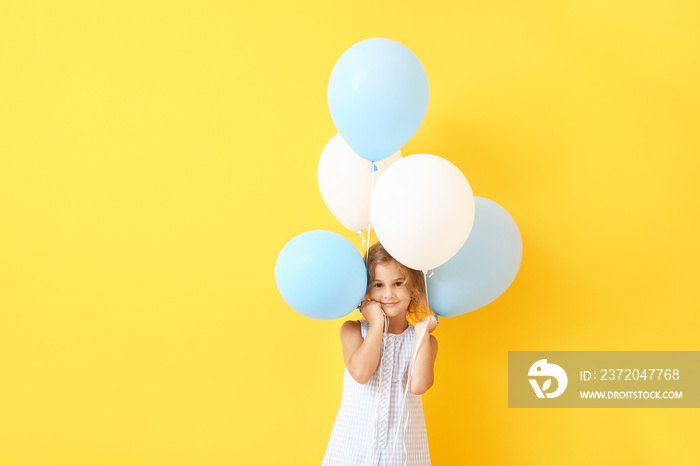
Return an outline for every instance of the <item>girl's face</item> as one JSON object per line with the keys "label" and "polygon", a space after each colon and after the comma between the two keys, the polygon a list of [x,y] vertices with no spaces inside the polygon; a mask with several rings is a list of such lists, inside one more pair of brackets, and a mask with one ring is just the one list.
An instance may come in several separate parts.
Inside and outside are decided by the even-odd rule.
{"label": "girl's face", "polygon": [[376,301],[382,303],[382,308],[388,317],[406,316],[411,300],[411,293],[405,285],[405,278],[397,265],[393,262],[376,264],[374,271],[374,281],[370,283],[369,292],[369,296],[372,301]]}

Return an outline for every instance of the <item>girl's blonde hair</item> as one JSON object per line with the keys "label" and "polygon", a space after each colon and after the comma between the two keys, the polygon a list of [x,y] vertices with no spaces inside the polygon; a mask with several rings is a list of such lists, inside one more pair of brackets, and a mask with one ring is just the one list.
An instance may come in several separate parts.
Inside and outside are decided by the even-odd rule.
{"label": "girl's blonde hair", "polygon": [[[408,287],[411,297],[411,302],[408,308],[407,316],[413,323],[417,323],[430,314],[426,301],[424,277],[420,271],[406,267],[391,256],[380,243],[376,243],[369,248],[366,264],[368,275],[368,286],[370,286],[374,280],[374,270],[376,265],[394,263],[399,268],[405,279],[404,286]],[[369,287],[366,294],[369,296]]]}

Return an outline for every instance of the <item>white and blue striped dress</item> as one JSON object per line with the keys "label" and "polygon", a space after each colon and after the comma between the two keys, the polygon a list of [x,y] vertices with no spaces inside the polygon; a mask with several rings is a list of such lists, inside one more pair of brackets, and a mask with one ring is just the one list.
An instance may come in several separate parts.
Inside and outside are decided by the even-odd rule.
{"label": "white and blue striped dress", "polygon": [[[397,465],[418,466],[431,465],[421,396],[415,395],[408,391],[398,438],[392,451],[399,426],[399,415],[404,395],[415,338],[414,326],[410,324],[402,334],[385,334],[378,368],[366,385],[356,382],[345,367],[342,399],[322,464],[328,466],[370,465],[391,466]],[[367,320],[360,320],[362,339],[366,337],[369,327]]]}

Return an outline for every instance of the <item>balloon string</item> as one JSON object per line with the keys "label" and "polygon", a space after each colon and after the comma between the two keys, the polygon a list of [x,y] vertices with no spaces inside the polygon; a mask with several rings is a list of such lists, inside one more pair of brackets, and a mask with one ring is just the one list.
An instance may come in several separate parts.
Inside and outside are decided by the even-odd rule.
{"label": "balloon string", "polygon": [[368,254],[370,245],[371,231],[372,204],[372,199],[374,184],[374,178],[375,178],[374,174],[377,169],[375,162],[371,162],[370,165],[371,180],[370,189],[370,203],[368,223],[367,234],[367,248],[365,254],[365,261],[369,260],[368,259]]}
{"label": "balloon string", "polygon": [[385,355],[385,346],[386,338],[388,333],[389,319],[382,309],[382,313],[384,317],[384,331],[382,335],[382,341],[380,353],[379,372],[379,385],[375,396],[376,400],[376,406],[375,419],[374,432],[368,453],[368,457],[367,464],[371,464],[372,459],[374,455],[374,445],[379,435],[379,420],[380,396],[382,387],[383,369],[383,359]]}
{"label": "balloon string", "polygon": [[[426,304],[429,313],[431,311],[429,303],[428,284],[428,277],[433,275],[434,271],[431,271],[429,276],[427,270],[423,270],[425,288]],[[437,321],[439,324],[439,319],[437,313],[433,313],[435,314],[436,323]]]}
{"label": "balloon string", "polygon": [[[412,378],[414,368],[420,346],[427,332],[428,325],[426,324],[417,342],[409,365],[408,378],[407,384],[404,391],[404,397],[399,414],[399,419],[396,432],[390,453],[389,464],[396,448],[396,444],[403,419],[403,415],[404,407]],[[406,429],[410,421],[410,408],[406,410],[406,419],[404,423],[401,441],[402,439],[404,466],[406,466],[408,458],[405,442]],[[425,288],[426,304],[428,311],[430,311],[428,287],[428,270],[423,270]],[[436,322],[439,322],[437,313],[435,314]],[[432,276],[434,272],[432,270],[429,275]]]}
{"label": "balloon string", "polygon": [[[404,409],[409,390],[415,364],[420,346],[427,333],[428,325],[426,324],[414,348],[409,367],[407,381],[401,406],[398,418],[398,423],[390,452],[389,460],[386,463],[390,465],[393,454],[396,449],[396,445],[399,435],[403,418]],[[404,437],[406,428],[410,417],[410,408],[406,411],[407,415],[404,427]],[[404,450],[405,452],[405,439],[402,435],[402,441]]]}
{"label": "balloon string", "polygon": [[407,427],[410,422],[410,410],[411,409],[407,410],[406,419],[406,423],[405,421],[404,428],[402,437],[402,441],[404,452],[404,466],[407,466],[408,454],[407,455],[406,443],[405,438],[406,440],[406,431]]}
{"label": "balloon string", "polygon": [[361,246],[360,250],[363,256],[364,256],[364,249],[366,240],[365,240],[364,236],[364,232],[360,230],[361,231],[356,231],[355,234],[360,237],[361,237]]}

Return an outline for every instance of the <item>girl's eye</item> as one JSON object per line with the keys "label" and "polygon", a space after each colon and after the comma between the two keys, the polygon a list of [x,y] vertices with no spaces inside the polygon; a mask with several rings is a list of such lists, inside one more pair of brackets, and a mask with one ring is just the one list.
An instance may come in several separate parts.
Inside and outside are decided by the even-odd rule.
{"label": "girl's eye", "polygon": [[373,286],[378,288],[383,286],[382,284],[378,283]]}
{"label": "girl's eye", "polygon": [[403,282],[397,282],[396,281],[395,286],[402,286],[403,284]]}

